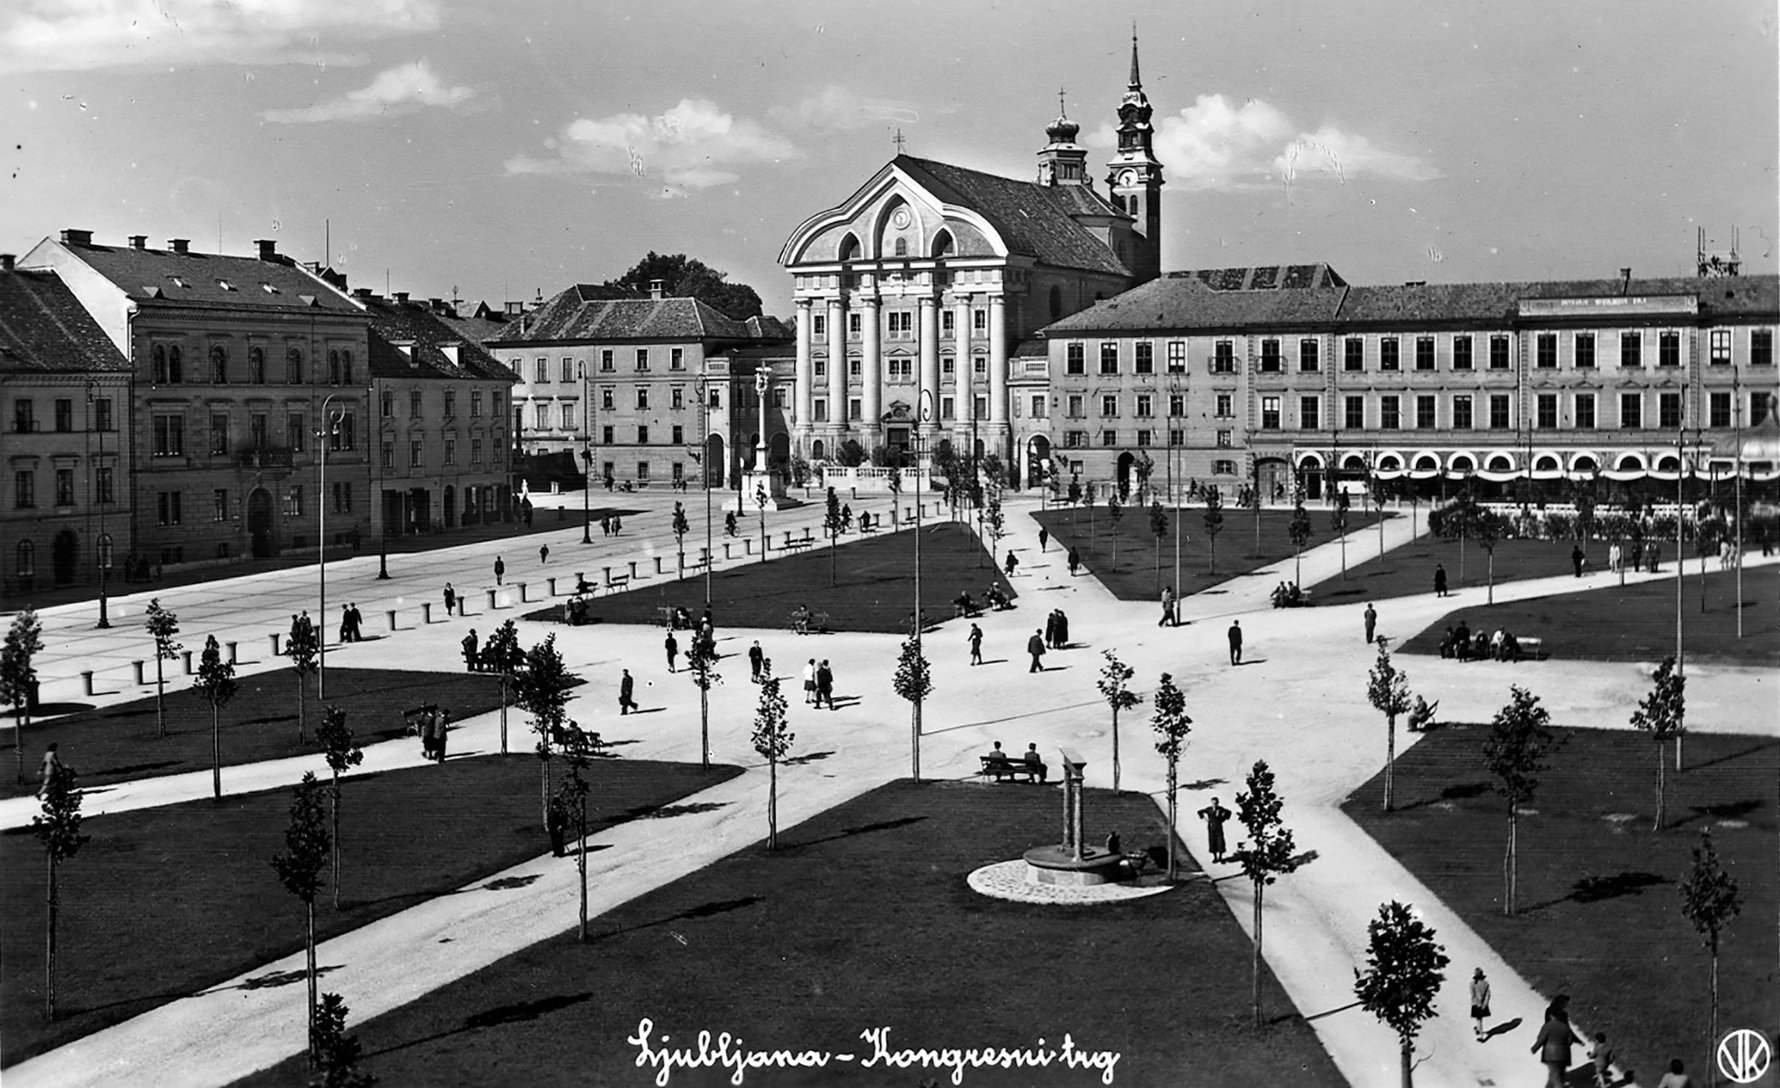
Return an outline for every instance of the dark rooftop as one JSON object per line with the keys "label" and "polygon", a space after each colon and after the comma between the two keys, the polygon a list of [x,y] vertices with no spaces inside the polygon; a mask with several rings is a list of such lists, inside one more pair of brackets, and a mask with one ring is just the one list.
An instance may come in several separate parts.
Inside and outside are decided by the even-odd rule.
{"label": "dark rooftop", "polygon": [[1051,186],[1006,178],[940,162],[900,155],[892,162],[942,199],[972,208],[990,221],[1013,252],[1055,267],[1082,269],[1123,276],[1131,274],[1110,248],[1072,217],[1072,213],[1119,217],[1123,215],[1089,186]]}
{"label": "dark rooftop", "polygon": [[109,246],[77,241],[61,243],[135,301],[152,305],[158,301],[278,309],[306,309],[314,306],[324,310],[354,312],[352,303],[292,260],[263,245],[264,257],[249,257],[131,246]]}
{"label": "dark rooftop", "polygon": [[54,271],[0,271],[0,373],[48,373],[129,372],[130,364]]}

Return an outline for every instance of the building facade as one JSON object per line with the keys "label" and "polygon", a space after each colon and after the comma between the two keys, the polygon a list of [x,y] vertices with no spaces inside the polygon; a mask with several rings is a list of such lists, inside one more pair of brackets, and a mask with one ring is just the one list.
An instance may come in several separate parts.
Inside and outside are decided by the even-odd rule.
{"label": "building facade", "polygon": [[93,586],[121,576],[124,551],[114,543],[125,535],[133,513],[126,482],[127,436],[123,428],[131,398],[130,364],[54,272],[15,270],[13,256],[0,254],[0,403],[5,413],[5,459],[11,488],[0,508],[0,539],[7,543],[0,578],[0,597],[27,600],[33,591],[69,585]]}
{"label": "building facade", "polygon": [[1061,115],[1047,129],[1036,181],[1026,182],[900,154],[846,200],[805,220],[786,241],[778,261],[793,275],[796,316],[795,386],[791,402],[794,446],[812,460],[832,459],[847,442],[865,451],[909,445],[912,434],[959,445],[973,441],[985,452],[1005,453],[1012,433],[1009,364],[1020,341],[1044,326],[1153,277],[1159,267],[1161,166],[1152,152],[1151,108],[1142,90],[1134,41],[1130,81],[1118,108],[1118,142],[1104,196],[1093,188],[1076,123]]}
{"label": "building facade", "polygon": [[[1722,452],[1738,430],[1762,423],[1778,389],[1773,341],[1780,328],[1780,277],[1662,278],[1447,285],[1351,286],[1325,264],[1175,272],[1046,328],[1052,415],[1049,428],[1030,428],[1024,454],[1034,461],[1050,457],[1061,475],[1128,483],[1144,459],[1184,480],[1225,485],[1257,483],[1263,497],[1285,499],[1299,483],[1311,499],[1324,496],[1336,480],[1553,479],[1599,474],[1621,481],[1686,471],[1730,476],[1735,462]],[[1771,477],[1774,464],[1745,464],[1745,472]]]}

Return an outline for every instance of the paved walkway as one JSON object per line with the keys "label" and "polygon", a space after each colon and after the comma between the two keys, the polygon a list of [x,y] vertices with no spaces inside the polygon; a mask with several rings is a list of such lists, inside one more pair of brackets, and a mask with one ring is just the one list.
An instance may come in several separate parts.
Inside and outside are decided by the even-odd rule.
{"label": "paved walkway", "polygon": [[[1334,806],[1382,762],[1381,722],[1362,694],[1372,653],[1360,637],[1362,604],[1276,613],[1265,598],[1289,564],[1188,599],[1181,628],[1155,628],[1155,604],[1116,602],[1090,576],[1069,577],[1056,548],[1041,556],[1032,520],[1010,515],[1011,544],[1022,551],[1019,609],[984,616],[986,666],[969,667],[964,624],[952,620],[926,637],[937,691],[927,710],[921,762],[927,777],[967,778],[990,741],[1083,749],[1091,785],[1110,785],[1108,715],[1094,688],[1103,648],[1117,649],[1146,691],[1166,669],[1186,688],[1196,728],[1184,762],[1181,813],[1190,814],[1214,791],[1230,802],[1255,758],[1267,758],[1278,774],[1289,824],[1317,861],[1275,885],[1268,896],[1266,960],[1353,1085],[1396,1084],[1395,1040],[1351,1001],[1352,967],[1364,961],[1365,924],[1387,897],[1412,902],[1434,926],[1453,961],[1447,987],[1418,1047],[1421,1083],[1451,1085],[1530,1083],[1540,1069],[1526,1053],[1544,1001],[1474,934]],[[597,914],[762,838],[766,773],[746,741],[754,694],[740,653],[756,636],[787,677],[811,654],[834,662],[841,709],[817,712],[791,699],[801,763],[781,769],[781,826],[788,826],[908,771],[907,707],[890,689],[895,637],[852,634],[798,638],[782,630],[724,630],[725,683],[713,691],[713,759],[748,766],[744,775],[691,798],[679,816],[623,824],[596,837],[589,861],[590,909]],[[345,993],[357,1020],[378,1014],[575,924],[577,898],[573,865],[542,857],[496,877],[537,878],[521,891],[477,890],[437,899],[323,944],[327,988]],[[300,967],[298,955],[6,1070],[7,1085],[220,1084],[302,1050],[302,986],[244,988],[247,979]],[[590,678],[569,711],[635,758],[697,759],[698,699],[688,678],[669,675],[659,651],[637,652],[635,627],[553,628],[570,666]],[[1509,683],[1529,685],[1563,725],[1621,729],[1648,681],[1635,667],[1555,661],[1502,665],[1405,658],[1413,688],[1441,699],[1442,718],[1483,720],[1506,701]],[[1771,673],[1689,666],[1690,709],[1703,716],[1724,708],[1713,729],[1771,733]],[[417,667],[454,658],[464,619],[402,630],[374,645],[379,665]],[[88,812],[112,812],[209,795],[207,774],[135,782],[90,795]],[[1124,788],[1160,792],[1166,771],[1150,746],[1146,707],[1124,716]],[[190,607],[243,627],[288,624],[289,605],[255,580],[253,605],[229,606],[226,591],[194,596]],[[1480,1046],[1471,1035],[1464,988],[1474,965],[1493,978],[1497,1020],[1521,1017],[1525,1026]],[[1049,655],[1043,675],[1027,675],[1024,640],[1053,606],[1067,610],[1077,647]],[[445,578],[493,562],[479,545],[434,557],[437,568],[402,574],[405,600],[432,599]],[[1379,603],[1380,631],[1410,633],[1463,602],[1424,595]],[[225,771],[225,786],[233,792],[292,783],[318,756]],[[496,715],[483,715],[454,734],[453,753],[493,751]],[[639,702],[663,712],[622,718],[614,713],[619,662],[637,677]],[[421,762],[411,741],[372,748],[360,773]],[[1498,601],[1573,590],[1574,578],[1499,585]],[[1338,570],[1338,546],[1327,544],[1304,555],[1306,584]],[[1236,869],[1209,864],[1201,826],[1188,814],[1180,829],[1191,853],[1218,878]],[[1226,665],[1225,622],[1239,615],[1248,634],[1243,668]],[[1237,878],[1217,883],[1239,924],[1249,926],[1249,887]],[[0,803],[0,827],[28,820],[29,799]],[[596,538],[592,553],[617,556],[640,542]],[[1387,547],[1408,542],[1407,520],[1386,524]],[[1376,529],[1352,536],[1349,549],[1375,547]],[[544,626],[521,623],[524,642],[542,638]],[[819,511],[783,514],[789,526]],[[1120,829],[1136,845],[1145,829]]]}

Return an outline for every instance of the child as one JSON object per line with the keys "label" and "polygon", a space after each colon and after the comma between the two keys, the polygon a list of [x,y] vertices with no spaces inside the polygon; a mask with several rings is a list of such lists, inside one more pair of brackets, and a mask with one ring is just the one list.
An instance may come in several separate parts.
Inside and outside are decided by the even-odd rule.
{"label": "child", "polygon": [[1613,1063],[1613,1052],[1607,1042],[1604,1032],[1597,1032],[1594,1036],[1594,1044],[1588,1053],[1593,1061],[1596,1088],[1608,1088],[1613,1078],[1611,1067]]}
{"label": "child", "polygon": [[1490,1014],[1490,986],[1482,968],[1478,966],[1475,970],[1471,985],[1470,1004],[1470,1012],[1475,1024],[1474,1031],[1479,1040],[1485,1039],[1484,1021]]}

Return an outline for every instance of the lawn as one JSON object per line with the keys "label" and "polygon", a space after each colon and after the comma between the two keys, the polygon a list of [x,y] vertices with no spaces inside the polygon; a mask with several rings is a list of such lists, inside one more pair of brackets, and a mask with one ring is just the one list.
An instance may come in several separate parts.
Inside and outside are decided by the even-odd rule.
{"label": "lawn", "polygon": [[[1772,977],[1776,956],[1776,782],[1780,775],[1780,739],[1689,733],[1685,742],[1686,772],[1673,774],[1673,746],[1669,746],[1667,827],[1653,833],[1656,746],[1644,736],[1627,732],[1558,730],[1567,742],[1549,762],[1519,832],[1518,915],[1501,915],[1502,861],[1507,827],[1503,800],[1491,790],[1480,752],[1488,726],[1443,726],[1398,759],[1395,783],[1400,810],[1386,817],[1380,810],[1381,780],[1373,779],[1348,799],[1343,808],[1473,928],[1542,994],[1571,993],[1577,1020],[1591,1032],[1604,1031],[1645,1086],[1679,1056],[1691,1072],[1707,1068],[1709,957],[1681,910],[1677,884],[1688,870],[1701,829],[1710,828],[1722,861],[1740,885],[1744,909],[1724,934],[1720,964],[1721,1026],[1770,1027],[1780,1020],[1780,993]],[[1468,975],[1471,964],[1454,964],[1452,970]],[[1530,1025],[1508,1041],[1530,1038]]]}
{"label": "lawn", "polygon": [[[1491,606],[1480,603],[1455,609],[1403,644],[1403,652],[1435,654],[1447,628],[1463,618],[1473,631],[1503,628],[1519,636],[1541,637],[1553,658],[1653,662],[1675,653],[1675,585],[1672,578],[1620,587],[1611,575],[1601,574],[1583,581],[1598,588]],[[1780,616],[1770,604],[1780,592],[1780,568],[1768,565],[1743,571],[1743,638],[1736,637],[1735,572],[1718,572],[1715,564],[1705,580],[1705,612],[1700,611],[1701,581],[1697,574],[1683,578],[1682,612],[1686,660],[1772,667],[1780,662]]]}
{"label": "lawn", "polygon": [[[210,769],[212,754],[211,710],[196,690],[170,690],[164,699],[168,736],[158,737],[153,694],[144,698],[30,724],[25,731],[25,785],[19,785],[11,774],[0,774],[0,798],[36,792],[37,765],[48,743],[58,743],[61,760],[81,775],[82,786],[92,787],[128,780]],[[362,745],[403,735],[403,709],[430,702],[448,708],[454,722],[500,707],[499,681],[488,675],[364,669],[329,668],[326,679],[328,702],[348,711],[348,723]],[[315,698],[315,676],[310,676],[304,744],[297,740],[296,674],[284,667],[239,678],[239,691],[219,713],[221,759],[225,767],[301,755],[317,751],[314,738],[324,704]],[[5,740],[13,740],[10,715],[4,720]]]}
{"label": "lawn", "polygon": [[[710,588],[714,624],[724,626],[790,627],[789,614],[800,605],[829,614],[830,630],[906,634],[913,601],[914,533],[900,533],[844,538],[837,554],[821,544],[804,553],[712,572]],[[922,603],[929,624],[953,616],[952,599],[967,589],[980,603],[992,582],[1012,599],[1017,595],[968,527],[943,521],[921,529]],[[598,622],[638,624],[657,623],[660,608],[684,606],[696,621],[705,607],[705,577],[689,574],[684,580],[654,579],[628,591],[598,598],[593,612]],[[562,604],[528,614],[528,620],[562,620]]]}
{"label": "lawn", "polygon": [[[862,1031],[888,1027],[890,1047],[1059,1047],[1066,1034],[1082,1049],[1119,1053],[1110,1084],[1345,1085],[1313,1034],[1269,974],[1263,990],[1269,1024],[1255,1030],[1246,1004],[1251,946],[1212,887],[1197,879],[1161,896],[1092,907],[1040,906],[983,898],[966,886],[968,872],[1052,840],[1058,829],[1058,790],[1014,785],[895,782],[783,832],[776,855],[755,845],[599,918],[595,940],[582,946],[569,934],[540,944],[356,1028],[372,1069],[386,1084],[575,1086],[655,1084],[655,1070],[637,1067],[638,1048],[625,1042],[648,1017],[657,1043],[695,1046],[699,1031],[734,1033],[751,1049],[809,1049],[872,1055]],[[916,1085],[953,1083],[947,1070],[837,1064],[826,1070],[753,1070],[745,1083],[766,1085]],[[1092,838],[1119,827],[1128,849],[1159,843],[1165,833],[1155,804],[1143,795],[1089,790],[1085,806]],[[1098,1071],[968,1069],[961,1083],[978,1086],[1097,1084]],[[296,1058],[241,1083],[256,1086],[302,1085],[303,1062]],[[670,1084],[703,1086],[729,1083],[729,1070],[673,1070]]]}
{"label": "lawn", "polygon": [[[1490,556],[1474,541],[1458,542],[1425,535],[1380,557],[1376,546],[1356,550],[1368,558],[1350,567],[1345,581],[1338,576],[1316,584],[1313,604],[1349,604],[1361,599],[1374,600],[1433,591],[1435,565],[1444,565],[1450,591],[1478,590],[1465,596],[1481,600],[1490,576]],[[1542,540],[1516,539],[1500,541],[1495,548],[1493,573],[1495,584],[1560,575],[1574,575],[1572,554],[1576,540]],[[1609,542],[1592,539],[1584,549],[1589,577],[1596,583],[1606,575]],[[1660,569],[1672,572],[1673,542],[1666,543]],[[1698,559],[1694,558],[1688,570],[1698,572]],[[1420,512],[1424,529],[1426,511]]]}
{"label": "lawn", "polygon": [[[1061,564],[1071,544],[1077,546],[1084,568],[1120,599],[1159,601],[1161,588],[1174,582],[1174,515],[1167,508],[1168,530],[1160,540],[1152,533],[1147,510],[1127,507],[1115,527],[1103,506],[1093,510],[1063,506],[1032,515],[1051,534],[1052,561]],[[1258,538],[1253,510],[1223,507],[1223,526],[1216,538],[1215,568],[1205,528],[1203,507],[1183,507],[1179,514],[1181,586],[1175,588],[1180,596],[1204,591],[1231,579],[1274,564],[1285,563],[1275,581],[1290,580],[1291,561],[1296,552],[1288,533],[1293,511],[1271,508],[1260,513]],[[1308,510],[1313,531],[1306,550],[1335,539],[1327,509]],[[1349,513],[1349,536],[1376,523],[1377,515],[1353,508]],[[1349,542],[1349,552],[1356,563],[1362,554],[1376,554],[1376,546],[1363,534]]]}
{"label": "lawn", "polygon": [[[302,906],[283,889],[268,861],[283,849],[293,791],[282,789],[83,820],[89,843],[60,869],[61,914],[58,930],[58,1020],[47,1026],[41,1018],[45,868],[38,844],[27,827],[1,835],[0,928],[0,1032],[8,1065],[303,948]],[[356,777],[342,784],[342,909],[333,909],[330,890],[317,902],[318,938],[348,931],[547,852],[548,842],[539,817],[539,761],[529,754],[461,758],[434,765]],[[593,815],[602,828],[640,815],[740,773],[734,769],[613,759],[596,762],[591,771]]]}

